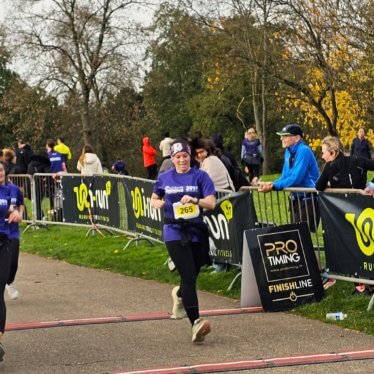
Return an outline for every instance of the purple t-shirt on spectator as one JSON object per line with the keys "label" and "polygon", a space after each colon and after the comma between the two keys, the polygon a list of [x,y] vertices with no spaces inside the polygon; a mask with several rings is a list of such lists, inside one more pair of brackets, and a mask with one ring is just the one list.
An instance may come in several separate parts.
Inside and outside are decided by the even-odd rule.
{"label": "purple t-shirt on spectator", "polygon": [[[166,218],[174,219],[173,203],[178,202],[185,195],[189,195],[200,199],[210,195],[215,195],[216,193],[213,182],[207,173],[199,169],[192,168],[186,173],[179,173],[173,168],[159,175],[153,189],[154,193],[165,199],[164,214]],[[181,240],[180,226],[177,224],[164,224],[163,229],[163,237],[165,242],[177,240]],[[202,208],[200,208],[200,216],[191,219],[192,222],[203,222],[203,217]],[[192,240],[194,242],[198,241],[196,233],[198,229],[191,226]]]}
{"label": "purple t-shirt on spectator", "polygon": [[51,171],[51,173],[55,173],[63,171],[63,166],[64,160],[63,156],[59,152],[51,151],[49,153],[48,151],[48,156],[51,163],[50,169]]}

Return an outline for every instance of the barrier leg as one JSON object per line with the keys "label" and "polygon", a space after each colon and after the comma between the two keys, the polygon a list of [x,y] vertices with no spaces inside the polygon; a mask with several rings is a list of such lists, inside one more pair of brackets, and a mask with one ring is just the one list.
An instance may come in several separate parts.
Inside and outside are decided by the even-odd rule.
{"label": "barrier leg", "polygon": [[368,306],[367,311],[369,311],[373,308],[374,302],[374,294],[373,294],[370,301]]}
{"label": "barrier leg", "polygon": [[100,234],[102,237],[106,237],[105,236],[97,226],[96,224],[93,224],[91,228],[87,230],[86,237],[88,237],[90,235],[95,235],[96,232]]}
{"label": "barrier leg", "polygon": [[227,291],[230,291],[233,287],[238,278],[241,277],[242,273],[241,271],[237,274],[236,275],[230,284],[227,289]]}
{"label": "barrier leg", "polygon": [[49,228],[46,224],[42,224],[34,222],[35,223],[31,223],[28,225],[26,227],[23,231],[23,233],[27,232],[30,228],[31,229],[34,231],[40,228],[45,228],[43,229],[49,230]]}
{"label": "barrier leg", "polygon": [[150,239],[143,237],[137,237],[130,239],[123,249],[124,250],[126,250],[134,241],[137,247],[139,241],[144,240],[148,241],[152,246],[154,245],[152,241]]}

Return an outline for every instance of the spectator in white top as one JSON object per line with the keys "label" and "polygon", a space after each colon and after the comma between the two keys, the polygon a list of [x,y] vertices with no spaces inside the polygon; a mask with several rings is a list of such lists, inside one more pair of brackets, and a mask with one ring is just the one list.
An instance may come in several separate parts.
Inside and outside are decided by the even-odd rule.
{"label": "spectator in white top", "polygon": [[96,154],[95,154],[92,146],[88,144],[86,144],[83,148],[82,152],[77,164],[77,169],[82,173],[80,174],[86,175],[103,174],[103,169],[100,160]]}
{"label": "spectator in white top", "polygon": [[167,130],[164,134],[164,138],[160,143],[159,148],[162,153],[163,159],[164,160],[170,158],[170,147],[174,140],[175,139],[170,138],[170,135],[168,131]]}

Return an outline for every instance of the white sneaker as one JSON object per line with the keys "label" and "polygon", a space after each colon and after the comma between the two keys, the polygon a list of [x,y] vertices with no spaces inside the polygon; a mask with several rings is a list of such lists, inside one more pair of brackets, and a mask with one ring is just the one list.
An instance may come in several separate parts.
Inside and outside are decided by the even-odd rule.
{"label": "white sneaker", "polygon": [[19,295],[19,292],[15,285],[13,283],[9,285],[6,285],[6,287],[9,297],[13,300],[14,300],[18,299]]}
{"label": "white sneaker", "polygon": [[173,302],[172,315],[169,317],[172,319],[181,319],[186,317],[187,316],[182,300],[177,294],[178,290],[179,290],[179,286],[177,286],[173,288],[171,295],[172,295]]}
{"label": "white sneaker", "polygon": [[211,330],[210,324],[208,320],[204,320],[200,318],[196,320],[195,320],[194,324],[192,327],[192,342],[196,343],[204,341],[205,337]]}

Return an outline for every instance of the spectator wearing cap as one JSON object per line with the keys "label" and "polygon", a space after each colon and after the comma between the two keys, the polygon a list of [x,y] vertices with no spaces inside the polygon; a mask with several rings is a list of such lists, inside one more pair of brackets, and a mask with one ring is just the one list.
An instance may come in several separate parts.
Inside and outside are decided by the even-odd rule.
{"label": "spectator wearing cap", "polygon": [[[280,137],[282,144],[282,148],[285,149],[283,166],[281,176],[273,182],[264,182],[260,184],[259,191],[264,192],[268,192],[273,190],[278,191],[289,187],[310,188],[314,188],[319,175],[318,165],[313,152],[310,147],[305,144],[303,140],[303,129],[297,124],[288,124],[277,133]],[[293,192],[291,196],[292,200],[299,203],[291,203],[292,209],[291,213],[292,218],[295,222],[308,221],[309,225],[311,231],[315,231],[319,221],[318,203],[312,201],[314,197],[312,194],[300,193]],[[315,217],[312,217],[311,212],[315,212]]]}
{"label": "spectator wearing cap", "polygon": [[111,167],[111,170],[116,174],[123,175],[127,175],[129,174],[126,168],[126,165],[124,161],[119,157],[118,156],[116,160]]}

